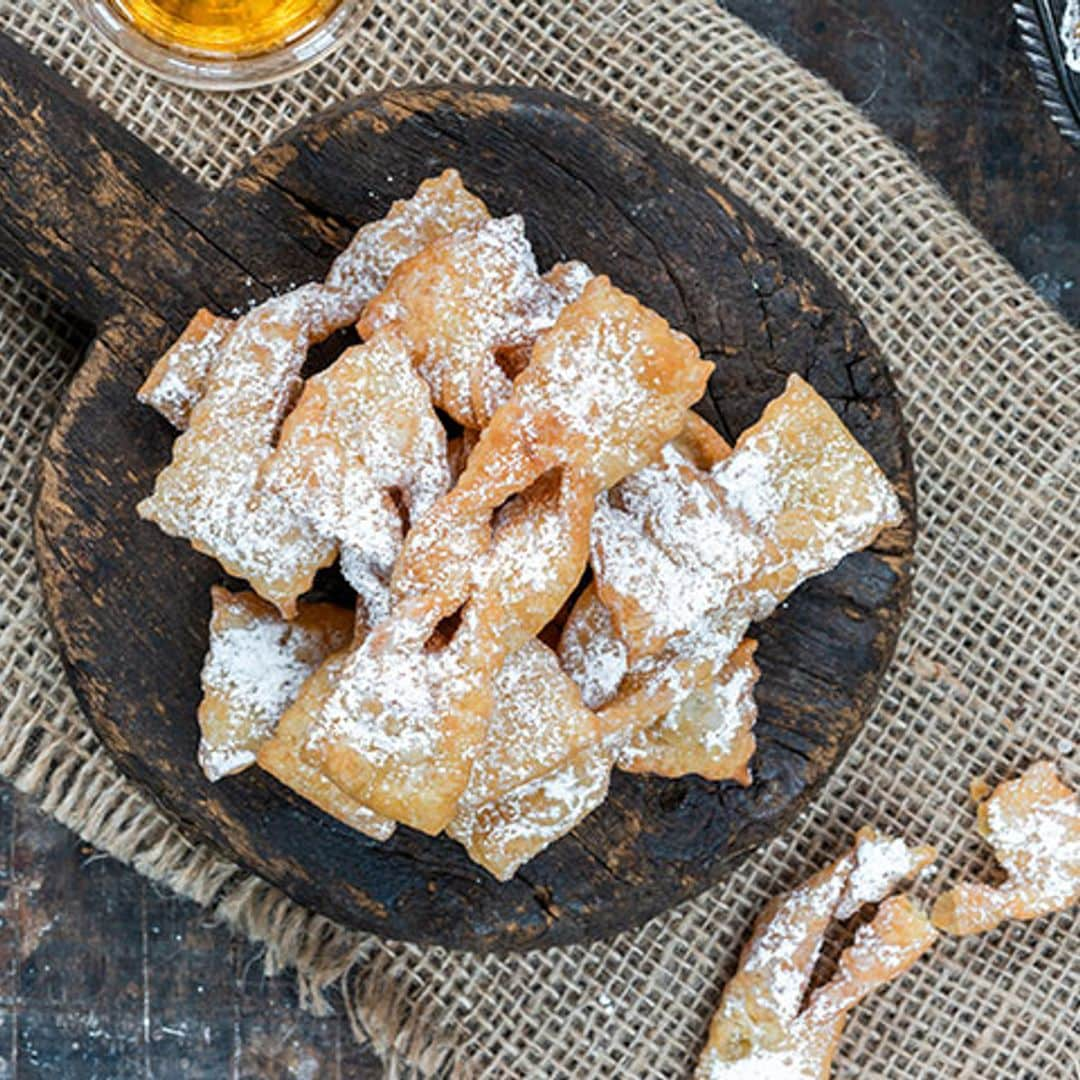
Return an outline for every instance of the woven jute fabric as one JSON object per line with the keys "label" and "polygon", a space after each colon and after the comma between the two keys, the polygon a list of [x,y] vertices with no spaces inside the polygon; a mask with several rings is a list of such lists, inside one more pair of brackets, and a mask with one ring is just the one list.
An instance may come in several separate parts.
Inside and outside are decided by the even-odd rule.
{"label": "woven jute fabric", "polygon": [[[940,872],[921,888],[929,894],[960,875],[987,875],[991,859],[975,835],[967,784],[980,774],[995,782],[1043,755],[1057,760],[1075,784],[1077,641],[1078,417],[1080,346],[1071,328],[1032,293],[923,174],[838,94],[713,3],[585,0],[483,3],[414,0],[380,3],[335,58],[282,86],[225,97],[168,87],[103,50],[63,3],[3,0],[0,27],[51,63],[153,147],[207,184],[218,184],[270,138],[306,115],[362,91],[429,80],[544,84],[613,107],[702,165],[815,256],[855,304],[899,380],[914,448],[921,519],[915,601],[878,710],[812,811],[720,886],[643,927],[602,944],[507,957],[481,957],[386,943],[339,928],[185,838],[113,767],[75,706],[45,622],[32,558],[30,516],[35,458],[83,342],[43,296],[7,277],[0,292],[0,708],[0,771],[90,842],[199,902],[266,947],[269,967],[294,966],[310,1008],[346,1007],[360,1037],[370,1037],[393,1071],[451,1069],[491,1076],[671,1078],[686,1075],[751,921],[765,901],[838,853],[865,822],[941,847]],[[861,1006],[848,1026],[835,1071],[837,1076],[1067,1078],[1080,1074],[1075,1021],[1080,1005],[1075,915],[1068,913],[969,939],[944,942],[910,974]]]}

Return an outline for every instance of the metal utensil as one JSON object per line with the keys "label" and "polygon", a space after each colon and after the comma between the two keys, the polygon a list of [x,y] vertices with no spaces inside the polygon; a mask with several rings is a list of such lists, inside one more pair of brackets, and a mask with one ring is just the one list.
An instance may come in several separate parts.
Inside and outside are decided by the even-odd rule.
{"label": "metal utensil", "polygon": [[1015,0],[1013,6],[1023,47],[1040,94],[1055,124],[1072,145],[1080,147],[1080,72],[1071,69],[1067,61],[1066,34],[1076,34],[1080,15],[1080,4],[1073,0]]}

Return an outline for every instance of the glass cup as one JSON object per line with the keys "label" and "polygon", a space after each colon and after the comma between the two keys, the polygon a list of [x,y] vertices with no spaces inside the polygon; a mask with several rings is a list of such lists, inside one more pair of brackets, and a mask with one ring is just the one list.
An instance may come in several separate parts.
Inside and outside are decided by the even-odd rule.
{"label": "glass cup", "polygon": [[370,10],[371,0],[74,0],[80,13],[107,41],[134,62],[170,81],[199,88],[224,90],[247,88],[290,76],[321,59],[346,38],[350,29]]}

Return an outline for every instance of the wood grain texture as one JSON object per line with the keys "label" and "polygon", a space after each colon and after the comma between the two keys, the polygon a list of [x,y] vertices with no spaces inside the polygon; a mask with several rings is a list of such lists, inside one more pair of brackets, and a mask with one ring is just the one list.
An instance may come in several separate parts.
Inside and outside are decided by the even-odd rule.
{"label": "wood grain texture", "polygon": [[[470,948],[520,948],[594,938],[636,924],[718,879],[746,852],[784,827],[809,799],[865,720],[894,646],[908,595],[913,523],[911,464],[894,387],[858,321],[813,265],[691,166],[608,114],[537,90],[474,91],[450,88],[366,98],[306,125],[260,156],[229,189],[185,216],[140,217],[137,206],[155,201],[139,177],[159,176],[160,163],[115,166],[134,221],[145,219],[158,242],[146,248],[142,284],[136,303],[110,312],[62,409],[43,461],[36,534],[47,602],[77,694],[93,724],[121,765],[190,830],[307,904],[343,922],[390,936]],[[449,164],[498,212],[522,211],[542,265],[569,256],[586,259],[693,336],[718,367],[702,410],[730,439],[755,418],[792,370],[802,373],[827,397],[897,485],[909,514],[906,525],[804,590],[762,630],[759,743],[753,787],[617,776],[607,804],[503,886],[471,864],[457,844],[403,830],[382,846],[358,837],[256,771],[210,785],[195,766],[198,673],[206,643],[209,585],[221,577],[218,567],[135,517],[134,507],[168,457],[172,430],[134,401],[134,391],[173,327],[211,294],[219,311],[292,279],[322,273],[353,227],[383,214],[391,201]],[[93,279],[103,247],[79,243],[49,285],[61,290],[82,272]],[[70,297],[100,305],[105,292],[73,285]],[[125,281],[136,271],[124,261],[108,263],[108,279]],[[17,185],[0,194],[6,216],[19,197]],[[107,209],[97,219],[98,234],[112,226]],[[281,223],[255,232],[253,220]],[[276,277],[254,269],[278,265]]]}

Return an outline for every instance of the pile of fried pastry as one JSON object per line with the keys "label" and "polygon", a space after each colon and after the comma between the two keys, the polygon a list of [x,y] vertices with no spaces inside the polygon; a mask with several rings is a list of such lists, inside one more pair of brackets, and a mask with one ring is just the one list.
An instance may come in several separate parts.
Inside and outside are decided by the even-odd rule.
{"label": "pile of fried pastry", "polygon": [[[797,375],[732,448],[692,410],[713,368],[690,339],[602,275],[572,261],[540,273],[520,216],[495,218],[450,169],[359,231],[322,282],[304,285],[231,319],[200,311],[146,379],[139,396],[179,429],[172,455],[138,513],[216,560],[251,591],[213,590],[210,644],[203,672],[200,762],[212,780],[257,764],[327,813],[373,838],[386,839],[398,823],[460,841],[473,859],[503,881],[605,799],[612,769],[749,783],[754,741],[754,643],[745,634],[809,577],[823,573],[901,520],[900,503],[883,474],[823,399]],[[318,571],[335,563],[356,594],[356,610],[303,600]],[[313,377],[302,375],[309,347],[352,325],[362,340]]]}

